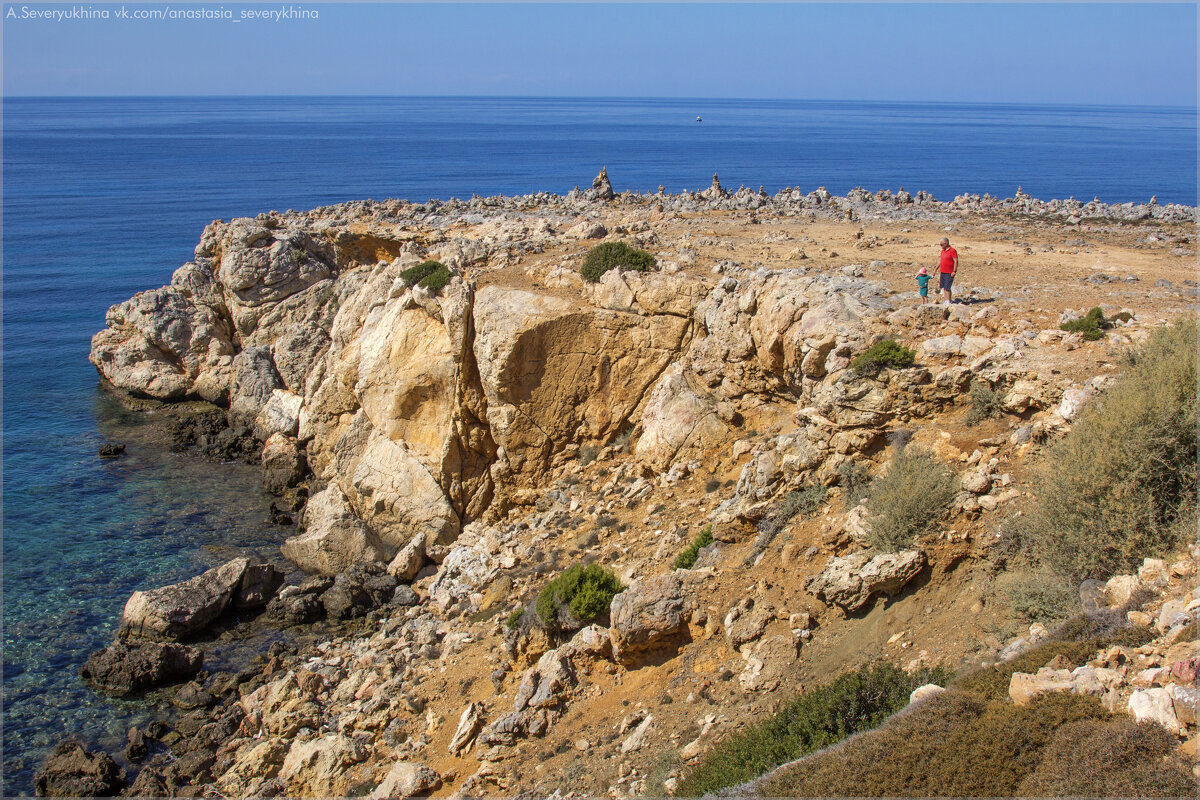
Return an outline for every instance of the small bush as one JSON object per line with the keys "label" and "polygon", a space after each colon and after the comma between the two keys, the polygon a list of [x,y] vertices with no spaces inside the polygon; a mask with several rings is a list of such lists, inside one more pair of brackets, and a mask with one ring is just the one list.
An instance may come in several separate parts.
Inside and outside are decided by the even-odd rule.
{"label": "small bush", "polygon": [[643,250],[633,248],[623,242],[605,242],[591,249],[585,258],[580,268],[581,276],[589,282],[597,282],[604,273],[612,269],[621,269],[639,271],[648,271],[655,268],[656,260],[653,255]]}
{"label": "small bush", "polygon": [[872,483],[867,500],[868,515],[871,525],[869,545],[882,552],[894,552],[912,546],[917,538],[938,523],[958,491],[952,473],[946,466],[935,460],[929,451],[913,447],[907,447],[895,456],[889,470]]}
{"label": "small bush", "polygon": [[714,492],[721,488],[722,482],[718,479],[713,478],[706,481],[705,486],[705,492],[710,493]]}
{"label": "small bush", "polygon": [[792,518],[799,514],[805,516],[811,515],[826,501],[827,489],[822,485],[815,485],[787,493],[780,505],[772,512],[759,522],[757,527],[760,533],[766,535],[768,541],[778,535]]}
{"label": "small bush", "polygon": [[552,631],[566,631],[576,629],[593,620],[607,615],[612,598],[625,589],[612,571],[595,564],[576,564],[548,584],[539,595],[535,607],[538,618],[546,628]]}
{"label": "small bush", "polygon": [[432,294],[436,295],[449,283],[453,275],[448,268],[441,266],[436,270],[423,278],[418,282],[418,286],[427,290]]}
{"label": "small bush", "polygon": [[590,445],[584,445],[579,448],[577,455],[577,460],[580,464],[585,466],[594,462],[597,458],[600,452],[600,448]]}
{"label": "small bush", "polygon": [[1047,622],[1062,620],[1070,616],[1078,606],[1077,595],[1073,586],[1054,573],[1044,570],[1017,570],[1004,573],[997,582],[999,593],[1014,612],[1030,621]]}
{"label": "small bush", "polygon": [[869,377],[876,375],[884,368],[903,369],[913,365],[915,358],[915,351],[907,348],[890,339],[885,339],[874,344],[867,350],[860,354],[851,362],[850,367],[859,375]]}
{"label": "small bush", "polygon": [[507,616],[505,626],[507,630],[515,630],[519,624],[525,610],[524,608],[516,608]]}
{"label": "small bush", "polygon": [[1082,332],[1084,340],[1093,341],[1101,339],[1103,335],[1102,329],[1111,325],[1104,318],[1102,310],[1098,307],[1094,307],[1082,318],[1059,325],[1061,330],[1069,332]]}
{"label": "small bush", "polygon": [[972,427],[987,419],[997,418],[1000,414],[1002,397],[1000,393],[981,383],[973,382],[971,388],[969,398],[971,403],[971,407],[966,416],[965,423]]}
{"label": "small bush", "polygon": [[1021,797],[1087,796],[1092,797],[1175,797],[1196,796],[1196,783],[1188,766],[1172,754],[1176,740],[1159,725],[1145,722],[1138,724],[1125,716],[1106,721],[1086,719],[1062,725],[1045,748],[1040,763],[1016,788]]}
{"label": "small bush", "polygon": [[1036,504],[1026,524],[1036,558],[1073,581],[1132,571],[1145,557],[1166,554],[1194,536],[1196,506],[1198,401],[1195,352],[1197,328],[1194,318],[1157,330],[1138,354],[1132,367],[1110,390],[1085,405],[1071,432],[1048,450],[1034,478]]}
{"label": "small bush", "polygon": [[685,550],[678,555],[673,564],[673,569],[691,569],[695,564],[698,558],[699,551],[713,542],[712,529],[711,524],[704,527],[699,535],[695,537]]}
{"label": "small bush", "polygon": [[845,491],[845,503],[847,508],[851,508],[859,503],[868,494],[870,486],[870,480],[867,468],[859,462],[846,461],[839,465],[837,470]]}
{"label": "small bush", "polygon": [[438,268],[444,268],[444,265],[437,261],[433,260],[427,260],[405,270],[401,274],[401,279],[405,285],[410,287],[415,285],[438,270]]}
{"label": "small bush", "polygon": [[911,691],[924,683],[943,683],[948,675],[939,669],[907,673],[890,664],[879,664],[842,675],[827,686],[800,695],[773,716],[730,737],[715,746],[681,781],[677,793],[682,796],[698,796],[750,780],[779,765],[838,741],[856,732],[876,727],[888,716],[906,705]]}

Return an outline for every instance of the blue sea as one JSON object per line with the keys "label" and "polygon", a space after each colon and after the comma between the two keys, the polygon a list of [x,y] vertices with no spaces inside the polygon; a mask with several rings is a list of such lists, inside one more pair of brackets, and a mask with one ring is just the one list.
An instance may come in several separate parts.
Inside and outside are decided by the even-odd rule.
{"label": "blue sea", "polygon": [[[1034,197],[1197,203],[1196,113],[1194,109],[707,100],[411,98],[281,98],[5,99],[3,106],[3,653],[4,795],[32,793],[32,773],[50,746],[70,733],[119,750],[127,726],[154,712],[137,703],[108,700],[86,690],[76,673],[90,652],[108,643],[129,592],[179,580],[244,551],[276,556],[281,530],[264,523],[268,502],[251,467],[214,467],[164,449],[151,418],[128,412],[101,391],[87,357],[91,335],[104,326],[105,309],[141,290],[161,286],[190,255],[203,228],[210,220],[366,198],[446,199],[584,188],[605,165],[617,191],[703,189],[717,172],[725,186],[826,188],[839,195],[854,187],[930,192],[943,201],[965,192],[1011,197],[1019,186]],[[110,439],[128,444],[123,459],[100,461],[96,448]]]}

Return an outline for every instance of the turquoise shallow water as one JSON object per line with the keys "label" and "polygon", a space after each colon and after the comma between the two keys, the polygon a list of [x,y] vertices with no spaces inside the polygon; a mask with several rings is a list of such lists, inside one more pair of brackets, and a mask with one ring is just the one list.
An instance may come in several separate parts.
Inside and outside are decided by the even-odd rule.
{"label": "turquoise shallow water", "polygon": [[[941,200],[966,192],[1011,196],[1019,186],[1036,197],[1169,202],[1196,203],[1196,120],[1194,110],[1063,107],[747,101],[397,98],[5,99],[4,103],[3,454],[4,790],[9,795],[31,792],[32,769],[55,741],[76,732],[112,746],[143,707],[96,697],[79,683],[76,672],[89,652],[107,643],[129,592],[185,578],[247,549],[275,556],[281,531],[262,523],[268,498],[258,490],[253,469],[220,468],[165,451],[145,418],[128,413],[99,390],[87,359],[90,336],[102,327],[107,306],[167,282],[210,220],[371,197],[440,198],[569,190],[584,185],[606,164],[617,190],[702,189],[717,171],[726,186],[828,188],[839,195],[856,186],[930,191]],[[117,461],[100,461],[95,449],[109,438],[127,443],[128,454]]]}

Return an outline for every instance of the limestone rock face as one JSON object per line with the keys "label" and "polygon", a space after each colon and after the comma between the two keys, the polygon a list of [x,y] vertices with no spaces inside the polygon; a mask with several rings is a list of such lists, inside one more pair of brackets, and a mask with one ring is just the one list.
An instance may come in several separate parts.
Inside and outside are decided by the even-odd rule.
{"label": "limestone rock face", "polygon": [[177,641],[196,634],[216,619],[229,607],[240,587],[243,577],[250,562],[248,558],[239,558],[180,583],[152,590],[134,592],[126,603],[120,624],[119,635],[164,641]]}
{"label": "limestone rock face", "polygon": [[110,308],[106,315],[107,328],[93,336],[90,360],[110,383],[137,396],[147,396],[163,400],[177,400],[193,394],[217,402],[226,398],[234,349],[229,322],[212,308],[195,303],[174,285],[137,294],[131,299]]}
{"label": "limestone rock face", "polygon": [[335,483],[310,498],[305,507],[303,517],[304,532],[286,540],[281,549],[283,555],[306,571],[324,575],[333,575],[343,572],[354,564],[385,560],[386,556],[385,546],[350,509],[345,496]]}
{"label": "limestone rock face", "polygon": [[[693,316],[698,322],[696,334],[680,359],[659,378],[642,413],[643,432],[635,453],[658,469],[696,449],[708,448],[733,434],[723,418],[720,409],[738,404],[746,396],[777,395],[801,398],[810,395],[823,379],[846,368],[850,354],[866,347],[870,325],[891,307],[879,285],[847,277],[807,276],[793,272],[770,272],[763,270],[740,278],[726,277],[694,306]],[[634,296],[632,276],[623,276]],[[610,296],[624,296],[614,290]]]}
{"label": "limestone rock face", "polygon": [[899,590],[920,572],[925,564],[925,556],[920,550],[907,550],[896,553],[883,554],[872,557],[866,553],[856,553],[845,557],[832,559],[822,571],[808,580],[805,588],[827,602],[834,603],[851,613],[863,608],[874,594],[892,594]]}
{"label": "limestone rock face", "polygon": [[649,579],[635,582],[613,598],[610,610],[611,625],[610,632],[615,657],[625,664],[636,662],[642,654],[667,646],[687,632],[689,616],[695,604],[689,593],[686,579],[677,572],[671,572]]}
{"label": "limestone rock face", "polygon": [[488,423],[499,450],[492,472],[497,484],[515,487],[532,485],[560,447],[570,442],[611,440],[624,428],[654,382],[681,350],[691,330],[690,320],[672,315],[643,316],[588,307],[559,298],[492,286],[479,290],[474,307],[475,338],[474,352],[486,401]]}

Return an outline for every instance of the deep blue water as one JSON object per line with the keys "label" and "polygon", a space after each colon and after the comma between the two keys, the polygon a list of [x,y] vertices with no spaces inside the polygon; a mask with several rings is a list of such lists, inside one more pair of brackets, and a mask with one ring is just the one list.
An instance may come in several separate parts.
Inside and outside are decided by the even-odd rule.
{"label": "deep blue water", "polygon": [[[112,746],[139,712],[139,705],[99,699],[80,684],[76,671],[89,652],[106,644],[131,590],[181,579],[247,548],[271,554],[281,532],[261,523],[267,501],[249,470],[213,468],[162,450],[143,421],[100,393],[86,353],[109,305],[167,282],[173,270],[188,259],[204,225],[211,220],[365,198],[446,198],[584,188],[605,164],[617,190],[705,189],[716,171],[725,185],[814,188],[925,189],[941,200],[966,192],[1011,196],[1019,185],[1034,197],[1174,202],[1197,204],[1196,112],[1179,109],[688,100],[191,98],[187,99],[6,99],[4,103],[3,418],[4,794],[31,792],[30,773],[47,748],[67,733],[81,733]],[[129,443],[128,456],[113,462],[97,460],[96,447],[109,438]]]}

